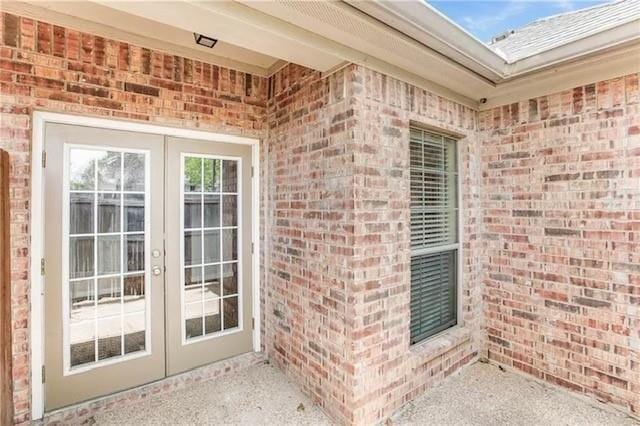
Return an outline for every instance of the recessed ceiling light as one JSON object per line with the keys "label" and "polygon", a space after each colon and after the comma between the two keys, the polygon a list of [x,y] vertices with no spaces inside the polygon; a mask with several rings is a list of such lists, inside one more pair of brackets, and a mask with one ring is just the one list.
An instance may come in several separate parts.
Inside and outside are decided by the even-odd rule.
{"label": "recessed ceiling light", "polygon": [[202,35],[203,34],[194,33],[194,36],[196,43],[200,45],[205,47],[212,48],[214,47],[218,40],[213,38]]}

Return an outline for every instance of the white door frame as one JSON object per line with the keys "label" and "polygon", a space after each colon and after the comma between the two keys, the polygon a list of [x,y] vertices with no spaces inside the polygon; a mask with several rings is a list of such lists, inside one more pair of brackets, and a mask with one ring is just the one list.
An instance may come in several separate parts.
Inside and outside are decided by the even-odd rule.
{"label": "white door frame", "polygon": [[30,222],[31,228],[30,255],[30,338],[31,360],[31,415],[33,420],[42,418],[44,414],[44,385],[42,381],[42,369],[44,362],[43,324],[44,318],[43,305],[43,289],[44,281],[41,272],[41,261],[44,257],[44,200],[42,159],[44,144],[46,123],[68,124],[105,129],[119,130],[210,141],[248,145],[252,146],[252,164],[253,168],[252,191],[252,224],[253,230],[252,241],[254,245],[251,262],[253,268],[252,272],[253,314],[255,325],[253,332],[253,352],[260,352],[260,286],[259,261],[260,245],[259,222],[259,153],[260,139],[249,138],[205,131],[178,128],[159,125],[49,112],[33,111],[32,144],[32,157]]}

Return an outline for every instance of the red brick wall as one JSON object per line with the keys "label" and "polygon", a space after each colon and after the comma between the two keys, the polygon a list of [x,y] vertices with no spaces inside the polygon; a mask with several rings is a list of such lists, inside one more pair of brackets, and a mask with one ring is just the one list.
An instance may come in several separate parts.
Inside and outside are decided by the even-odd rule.
{"label": "red brick wall", "polygon": [[[638,75],[605,82],[480,113],[355,64],[324,78],[319,73],[290,64],[268,79],[3,13],[0,23],[0,146],[11,153],[12,224],[15,419],[19,422],[29,419],[29,225],[31,113],[36,109],[143,121],[264,138],[261,148],[261,188],[263,344],[268,355],[336,420],[360,425],[385,419],[405,403],[474,360],[487,347],[491,358],[552,382],[638,410],[639,379],[640,209],[640,132]],[[427,343],[409,348],[409,209],[408,134],[410,121],[459,134],[462,205],[462,326]]]}
{"label": "red brick wall", "polygon": [[[349,293],[349,320],[352,345],[354,407],[353,422],[357,424],[371,424],[383,421],[404,404],[478,357],[483,346],[480,325],[481,305],[480,182],[479,150],[476,129],[476,111],[400,81],[359,66],[353,78],[355,129],[355,206],[354,284]],[[462,251],[461,304],[460,325],[436,338],[410,347],[409,329],[410,311],[410,240],[409,127],[411,122],[455,133],[459,136],[460,173],[463,214],[461,244]]]}
{"label": "red brick wall", "polygon": [[[322,80],[321,75],[295,66],[286,67],[272,78],[269,106],[269,129],[262,160],[265,185],[265,289],[266,351],[294,379],[335,419],[345,424],[369,424],[385,419],[401,406],[478,356],[482,345],[480,326],[480,290],[479,195],[480,169],[476,133],[476,112],[363,67],[353,65]],[[463,249],[469,253],[463,260],[462,299],[464,326],[428,344],[409,349],[409,296],[410,264],[408,140],[410,120],[447,129],[465,137],[460,143],[463,203],[465,207]]]}
{"label": "red brick wall", "polygon": [[483,206],[487,262],[484,271],[484,300],[489,357],[549,382],[617,404],[635,413],[640,413],[640,93],[637,73],[550,95],[526,100],[480,113],[479,118],[482,164]]}
{"label": "red brick wall", "polygon": [[269,128],[262,154],[262,177],[265,188],[264,197],[264,293],[265,348],[270,357],[336,420],[347,423],[352,409],[350,351],[347,317],[348,292],[354,281],[354,266],[350,262],[354,249],[354,212],[353,206],[354,168],[353,111],[346,81],[354,74],[353,66],[322,79],[320,73],[289,64],[270,79]]}
{"label": "red brick wall", "polygon": [[29,276],[29,226],[31,117],[34,109],[149,122],[180,127],[197,128],[226,133],[260,137],[264,134],[267,90],[267,80],[241,72],[124,43],[4,13],[0,20],[0,147],[9,151],[11,157],[12,277],[14,389],[15,420],[20,423],[30,417]]}

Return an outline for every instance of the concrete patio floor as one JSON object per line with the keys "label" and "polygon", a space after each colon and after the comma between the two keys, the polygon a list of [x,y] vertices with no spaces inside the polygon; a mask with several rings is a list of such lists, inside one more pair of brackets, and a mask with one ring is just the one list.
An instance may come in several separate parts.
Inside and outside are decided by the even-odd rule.
{"label": "concrete patio floor", "polygon": [[92,419],[99,425],[252,425],[331,425],[329,419],[276,368],[270,364],[262,363],[222,377],[218,380],[211,380],[191,385],[184,389],[152,397],[143,402],[96,416]]}
{"label": "concrete patio floor", "polygon": [[496,365],[477,363],[463,370],[460,374],[446,380],[442,385],[431,390],[405,406],[393,419],[393,425],[465,425],[482,426],[489,425],[530,426],[534,425],[555,426],[565,425],[594,426],[638,426],[640,423],[626,415],[594,401],[586,401],[563,390],[539,382],[518,374],[502,371]]}
{"label": "concrete patio floor", "polygon": [[[387,423],[395,425],[528,425],[597,425],[638,426],[640,423],[625,415],[579,399],[565,392],[512,373],[502,371],[493,365],[477,363],[407,405]],[[236,425],[331,425],[327,417],[276,368],[269,364],[260,364],[219,380],[200,383],[183,390],[154,397],[140,403],[94,417],[87,422],[102,425],[184,425],[189,424]]]}

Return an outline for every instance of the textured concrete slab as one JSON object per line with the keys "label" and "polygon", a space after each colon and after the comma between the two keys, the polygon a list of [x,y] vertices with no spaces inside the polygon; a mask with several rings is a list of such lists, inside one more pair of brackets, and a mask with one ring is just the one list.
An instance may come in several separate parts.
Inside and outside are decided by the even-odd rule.
{"label": "textured concrete slab", "polygon": [[268,364],[260,364],[243,370],[235,374],[222,376],[219,380],[212,380],[199,383],[182,390],[150,398],[140,403],[93,417],[95,424],[104,425],[242,425],[330,425],[328,418],[275,367]]}
{"label": "textured concrete slab", "polygon": [[[400,410],[386,425],[463,425],[494,426],[498,425],[547,426],[565,425],[636,426],[640,423],[625,415],[594,403],[586,402],[566,392],[513,373],[505,372],[492,365],[477,363],[464,370],[461,374],[450,378],[442,385],[429,391]],[[330,420],[275,367],[268,364],[260,364],[218,379],[196,384],[186,389],[150,398],[141,403],[96,416],[89,422],[101,425],[251,425],[331,425]]]}
{"label": "textured concrete slab", "polygon": [[430,390],[425,394],[405,406],[393,419],[393,425],[452,425],[479,426],[514,425],[529,426],[537,425],[548,426],[562,425],[639,426],[640,422],[604,406],[595,401],[591,404],[564,391],[538,382],[517,374],[502,371],[495,365],[476,363],[465,370],[459,375],[450,378],[438,387]]}

